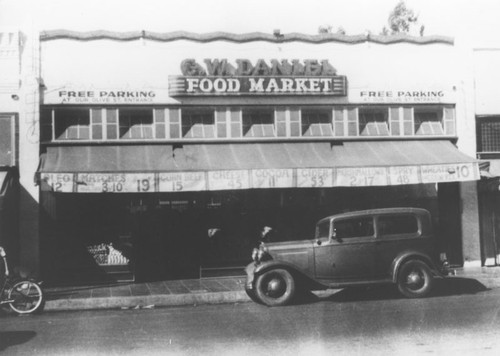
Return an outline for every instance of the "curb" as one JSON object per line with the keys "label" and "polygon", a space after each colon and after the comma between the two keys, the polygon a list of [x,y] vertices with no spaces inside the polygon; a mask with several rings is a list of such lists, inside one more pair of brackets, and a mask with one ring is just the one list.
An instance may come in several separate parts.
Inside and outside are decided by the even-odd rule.
{"label": "curb", "polygon": [[170,295],[158,295],[142,296],[120,297],[84,298],[51,300],[47,300],[45,304],[44,311],[64,311],[87,310],[110,309],[128,309],[135,308],[174,306],[194,305],[203,304],[217,304],[246,302],[251,301],[244,291],[235,291],[231,292],[205,293],[197,293]]}

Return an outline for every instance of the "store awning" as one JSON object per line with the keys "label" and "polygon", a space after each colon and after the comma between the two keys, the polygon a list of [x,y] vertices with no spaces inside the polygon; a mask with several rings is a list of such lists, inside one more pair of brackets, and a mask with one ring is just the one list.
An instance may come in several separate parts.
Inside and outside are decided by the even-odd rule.
{"label": "store awning", "polygon": [[443,140],[412,141],[357,141],[337,143],[321,142],[287,143],[236,143],[232,144],[138,145],[68,146],[49,147],[40,167],[42,186],[56,191],[67,192],[157,192],[307,187],[366,186],[379,186],[476,180],[480,178],[478,161],[460,152],[451,142]]}

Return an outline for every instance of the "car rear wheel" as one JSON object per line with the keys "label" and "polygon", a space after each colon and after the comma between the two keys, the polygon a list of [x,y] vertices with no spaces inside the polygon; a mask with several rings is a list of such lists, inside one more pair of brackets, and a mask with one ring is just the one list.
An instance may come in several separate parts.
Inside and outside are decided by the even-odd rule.
{"label": "car rear wheel", "polygon": [[405,263],[401,268],[398,275],[398,289],[403,295],[409,298],[422,298],[429,294],[433,285],[433,278],[432,273],[427,264],[422,261],[416,260],[412,260]]}
{"label": "car rear wheel", "polygon": [[295,281],[291,273],[284,269],[274,269],[264,273],[257,278],[255,290],[256,297],[264,304],[270,306],[280,306],[289,304],[295,295],[296,289]]}

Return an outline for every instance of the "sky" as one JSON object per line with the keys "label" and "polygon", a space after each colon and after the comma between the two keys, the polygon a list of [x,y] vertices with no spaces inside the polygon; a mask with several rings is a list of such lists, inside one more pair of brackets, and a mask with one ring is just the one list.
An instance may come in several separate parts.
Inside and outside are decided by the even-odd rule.
{"label": "sky", "polygon": [[[387,23],[388,15],[399,0],[307,0],[302,2],[290,0],[254,0],[250,1],[236,0],[95,0],[0,0],[0,28],[14,28],[30,24],[41,30],[60,29],[70,29],[80,31],[103,29],[118,31],[128,31],[145,30],[163,32],[179,31],[180,30],[199,33],[222,31],[236,33],[261,32],[271,33],[277,28],[283,33],[299,32],[309,34],[316,34],[320,25],[330,25],[335,30],[339,27],[344,28],[348,34],[356,35],[369,31],[378,34]],[[406,0],[407,7],[413,9],[419,16],[419,23],[425,25],[425,35],[442,35],[467,39],[479,45],[500,45],[500,32],[497,26],[500,9],[500,0]]]}

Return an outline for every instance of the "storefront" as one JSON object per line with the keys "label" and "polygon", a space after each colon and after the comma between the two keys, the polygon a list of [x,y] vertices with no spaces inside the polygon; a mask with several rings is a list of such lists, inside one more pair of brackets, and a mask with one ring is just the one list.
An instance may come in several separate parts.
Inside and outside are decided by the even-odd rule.
{"label": "storefront", "polygon": [[[264,225],[274,227],[280,240],[310,238],[317,219],[341,211],[392,206],[415,206],[429,208],[440,231],[440,241],[456,265],[468,260],[461,235],[466,223],[477,218],[477,209],[459,208],[465,186],[479,179],[479,163],[456,148],[460,121],[464,119],[456,86],[453,43],[448,39],[429,37],[403,41],[355,36],[335,37],[295,35],[280,37],[261,35],[230,35],[150,34],[80,33],[58,31],[42,33],[42,77],[46,87],[40,112],[41,164],[39,173],[42,213],[41,257],[44,276],[56,281],[145,280],[192,278],[241,273]],[[409,67],[404,63],[420,63],[420,68]]]}
{"label": "storefront", "polygon": [[498,101],[498,91],[494,89],[496,83],[500,78],[500,72],[494,70],[500,63],[500,48],[473,49],[475,88],[475,109],[477,140],[477,156],[488,169],[484,179],[479,182],[479,201],[481,221],[481,256],[482,264],[488,266],[500,265],[500,137],[498,133],[500,126],[500,105]]}
{"label": "storefront", "polygon": [[19,142],[19,117],[20,107],[19,102],[21,94],[20,89],[20,44],[19,33],[15,31],[0,31],[0,244],[8,253],[13,264],[18,262],[19,246]]}

